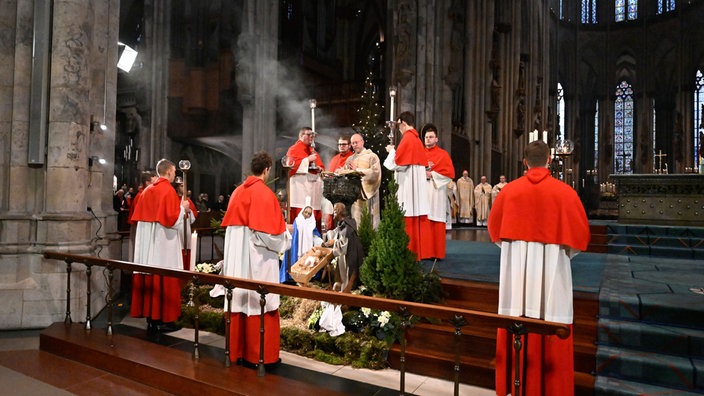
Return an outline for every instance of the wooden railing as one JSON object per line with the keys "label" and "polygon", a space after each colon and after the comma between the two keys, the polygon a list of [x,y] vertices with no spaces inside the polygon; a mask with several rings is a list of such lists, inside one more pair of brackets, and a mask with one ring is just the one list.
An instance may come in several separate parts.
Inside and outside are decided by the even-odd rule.
{"label": "wooden railing", "polygon": [[[113,335],[113,299],[114,291],[112,287],[113,271],[118,270],[147,273],[176,278],[196,284],[221,284],[227,289],[228,307],[232,306],[232,289],[237,288],[252,290],[259,292],[262,317],[267,294],[271,293],[352,306],[365,307],[399,313],[402,319],[400,382],[400,391],[403,396],[405,389],[405,350],[406,340],[405,329],[411,324],[410,319],[413,315],[426,318],[436,318],[449,323],[455,327],[455,339],[457,344],[454,369],[454,394],[459,395],[460,361],[460,350],[462,328],[469,325],[490,328],[505,328],[514,335],[515,357],[513,363],[516,373],[520,373],[521,355],[525,353],[523,346],[526,333],[533,333],[547,335],[556,335],[561,338],[568,338],[570,331],[568,325],[534,319],[508,316],[457,308],[342,293],[282,284],[257,281],[218,275],[154,267],[124,261],[50,251],[43,253],[47,259],[63,260],[66,264],[67,278],[66,298],[67,301],[65,323],[72,323],[70,307],[71,295],[71,280],[72,264],[77,263],[85,265],[88,280],[94,266],[104,267],[108,270],[107,335]],[[194,357],[199,359],[199,307],[195,304],[194,329]],[[90,331],[92,318],[90,304],[91,285],[87,282],[87,309],[85,329]],[[225,365],[229,367],[229,337],[225,337]],[[259,356],[258,375],[265,376],[263,357]],[[522,384],[516,380],[514,394],[519,395]],[[260,337],[260,353],[263,354],[264,337]],[[229,314],[226,323],[226,334],[229,334]]]}

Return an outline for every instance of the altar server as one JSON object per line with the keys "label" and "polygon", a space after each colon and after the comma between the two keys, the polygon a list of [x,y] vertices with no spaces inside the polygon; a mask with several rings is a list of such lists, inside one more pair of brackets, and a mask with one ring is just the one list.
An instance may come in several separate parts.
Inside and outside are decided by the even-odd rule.
{"label": "altar server", "polygon": [[[524,163],[528,168],[526,175],[506,185],[498,196],[489,216],[488,229],[492,241],[501,247],[498,314],[534,318],[573,325],[573,306],[571,258],[588,247],[590,231],[585,211],[577,194],[570,186],[552,177],[549,168],[550,158],[548,146],[540,139],[528,144],[524,151]],[[521,381],[525,386],[522,395],[572,395],[574,390],[573,336],[571,332],[569,338],[563,340],[556,336],[528,335],[526,360]],[[512,338],[505,329],[499,329],[497,334],[496,385],[497,395],[506,395],[512,391],[514,370],[511,366]]]}
{"label": "altar server", "polygon": [[446,246],[447,210],[448,203],[447,186],[455,178],[455,170],[449,154],[437,145],[439,141],[437,127],[432,124],[427,124],[423,129],[426,155],[428,160],[428,166],[426,172],[430,206],[428,218],[429,222],[428,235],[424,235],[424,241],[422,259],[444,259],[446,255]]}
{"label": "altar server", "polygon": [[[291,244],[291,236],[287,229],[277,197],[265,183],[270,174],[272,159],[266,152],[258,152],[251,159],[251,175],[233,193],[221,225],[226,228],[223,275],[275,283],[279,282],[279,255],[289,249]],[[242,360],[256,365],[260,356],[260,326],[261,314],[259,293],[236,287],[233,292],[231,321],[229,334],[230,340],[230,361]],[[264,364],[279,362],[280,340],[279,294],[267,294],[264,310]],[[224,311],[228,311],[227,298]]]}
{"label": "altar server", "polygon": [[429,206],[426,176],[425,172],[428,164],[423,145],[415,128],[415,117],[411,113],[406,111],[399,115],[397,123],[399,130],[403,135],[397,149],[394,145],[389,145],[385,148],[389,154],[384,162],[386,168],[395,172],[395,179],[398,184],[397,199],[404,212],[406,231],[410,239],[408,247],[416,256],[419,261],[422,257],[421,233],[428,228],[428,220]]}

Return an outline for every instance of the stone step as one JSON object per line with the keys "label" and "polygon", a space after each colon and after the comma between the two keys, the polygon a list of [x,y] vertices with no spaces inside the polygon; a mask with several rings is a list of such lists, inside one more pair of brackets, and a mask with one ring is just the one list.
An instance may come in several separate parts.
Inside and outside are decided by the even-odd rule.
{"label": "stone step", "polygon": [[598,339],[598,345],[641,350],[654,353],[704,359],[704,330],[645,323],[641,322],[617,320],[603,318],[599,320]]}
{"label": "stone step", "polygon": [[601,346],[597,349],[596,364],[598,377],[607,377],[635,382],[661,387],[689,391],[704,392],[704,383],[696,381],[701,375],[701,371],[704,367],[704,362],[697,362],[688,358],[607,346]]}
{"label": "stone step", "polygon": [[637,396],[660,395],[676,396],[697,395],[702,393],[695,390],[680,390],[652,385],[620,379],[600,376],[596,378],[594,386],[594,394],[602,396]]}
{"label": "stone step", "polygon": [[636,243],[609,243],[606,250],[610,254],[626,255],[663,257],[685,259],[701,259],[704,255],[704,249],[700,248],[677,247],[645,245]]}
{"label": "stone step", "polygon": [[607,234],[616,235],[622,234],[639,235],[666,236],[687,237],[704,240],[704,227],[681,227],[663,226],[641,225],[610,224],[606,226]]}

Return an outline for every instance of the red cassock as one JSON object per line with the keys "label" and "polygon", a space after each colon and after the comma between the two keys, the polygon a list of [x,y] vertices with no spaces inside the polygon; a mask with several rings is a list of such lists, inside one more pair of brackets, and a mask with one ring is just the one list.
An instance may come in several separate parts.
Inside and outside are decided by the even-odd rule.
{"label": "red cassock", "polygon": [[[307,157],[314,153],[314,149],[300,140],[298,140],[287,150],[287,157],[294,160],[294,164],[289,171],[289,178],[295,175],[297,170],[300,166],[302,161]],[[298,214],[303,208],[297,207],[289,207],[289,217],[292,221],[296,218]],[[325,170],[323,163],[319,155],[316,155],[315,163],[318,169],[316,173]],[[320,210],[315,209],[314,212],[317,227],[320,228],[320,225],[322,214]]]}
{"label": "red cassock", "polygon": [[327,170],[330,172],[334,172],[338,169],[343,167],[349,157],[351,157],[354,153],[348,150],[348,151],[341,153],[336,154],[331,160]]}
{"label": "red cassock", "polygon": [[[293,176],[303,160],[314,152],[313,148],[300,140],[298,140],[288,149],[287,153],[287,157],[294,159],[294,164],[289,172],[289,176]],[[317,155],[315,161],[316,164],[319,170],[324,170],[324,166],[321,159],[319,155]]]}
{"label": "red cassock", "polygon": [[[426,168],[428,163],[423,144],[420,139],[418,132],[414,129],[409,129],[404,134],[396,150],[395,159],[395,163],[399,166],[404,166],[417,165]],[[418,216],[405,216],[406,231],[409,236],[409,243],[408,248],[417,255],[416,256],[419,260],[424,256],[422,250],[421,235],[429,230],[429,224],[427,215],[420,215]],[[418,197],[415,199],[427,199],[427,197]]]}
{"label": "red cassock", "polygon": [[[443,259],[446,257],[446,224],[447,192],[445,188],[438,192],[434,188],[430,188],[429,194],[439,193],[441,201],[446,205],[441,205],[440,212],[438,215],[442,215],[442,221],[436,221],[432,215],[429,217],[427,234],[423,231],[422,235],[428,235],[424,240],[422,247],[422,259],[428,259],[432,258]],[[455,173],[451,158],[447,152],[438,146],[425,149],[428,162],[431,170],[451,179],[454,179]],[[439,208],[430,207],[431,213]]]}
{"label": "red cassock", "polygon": [[[180,315],[180,299],[181,285],[178,279],[164,276],[138,273],[133,275],[132,294],[130,313],[132,317],[146,317],[153,320],[160,320],[167,323],[177,320]],[[168,180],[160,177],[156,182],[145,188],[135,199],[136,203],[134,212],[131,219],[136,222],[157,222],[165,227],[172,227],[177,221],[180,214],[180,198]],[[152,241],[153,246],[159,246],[159,241]],[[149,265],[154,263],[139,263]]]}
{"label": "red cassock", "polygon": [[[222,226],[245,226],[252,230],[274,235],[278,235],[286,232],[286,226],[278,200],[274,194],[266,185],[262,179],[250,175],[243,184],[235,189],[229,202],[228,208],[222,221]],[[247,315],[241,312],[233,312],[230,316],[230,358],[233,362],[240,358],[252,363],[257,363],[260,355],[260,325],[261,315]],[[278,362],[280,349],[280,319],[278,309],[264,313],[264,353],[263,360],[265,364]]]}
{"label": "red cassock", "polygon": [[[506,185],[492,207],[488,221],[488,231],[493,242],[510,241],[524,241],[565,246],[581,251],[586,250],[590,237],[589,225],[582,203],[573,189],[564,183],[552,177],[549,170],[545,168],[530,168],[526,175]],[[556,336],[545,336],[529,333],[524,345],[528,361],[522,361],[521,366],[525,374],[520,383],[525,383],[523,394],[528,396],[551,395],[571,395],[574,390],[574,365],[573,336],[571,331],[570,336],[563,340]],[[512,364],[515,353],[513,349],[513,336],[504,329],[498,329],[497,334],[496,377],[496,395],[505,395],[513,392],[514,370]]]}
{"label": "red cassock", "polygon": [[129,208],[128,217],[128,223],[131,224],[135,224],[136,226],[137,221],[133,219],[133,215],[138,202],[144,187],[140,186],[139,190],[138,191],[135,195],[132,200],[132,202]]}
{"label": "red cassock", "polygon": [[232,225],[237,225],[246,226],[253,230],[275,235],[285,232],[286,228],[286,224],[281,213],[281,208],[277,198],[271,190],[262,180],[256,177],[249,176],[242,185],[236,188],[229,202],[227,210],[223,218],[221,226],[226,227]]}

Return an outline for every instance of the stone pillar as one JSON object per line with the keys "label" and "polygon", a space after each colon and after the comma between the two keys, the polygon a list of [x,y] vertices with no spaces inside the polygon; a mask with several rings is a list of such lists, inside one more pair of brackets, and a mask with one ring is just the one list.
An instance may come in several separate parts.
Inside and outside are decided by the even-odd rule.
{"label": "stone pillar", "polygon": [[[96,2],[88,0],[54,0],[51,18],[52,35],[50,67],[46,78],[49,83],[46,155],[42,165],[29,165],[27,156],[30,89],[33,37],[33,1],[0,1],[2,37],[13,37],[13,40],[0,40],[0,46],[9,45],[0,52],[0,66],[5,72],[0,79],[0,99],[11,106],[0,106],[0,130],[2,177],[0,181],[0,266],[0,298],[4,302],[0,308],[0,328],[9,329],[42,327],[64,319],[65,311],[66,267],[64,263],[44,260],[41,254],[46,250],[62,250],[82,254],[102,253],[102,257],[109,257],[112,244],[106,235],[114,226],[114,214],[103,213],[101,208],[103,200],[111,202],[112,191],[104,180],[113,175],[111,165],[107,164],[103,170],[88,170],[88,157],[111,153],[114,140],[106,133],[91,144],[90,119],[92,115],[109,126],[114,125],[114,110],[101,111],[108,97],[114,97],[114,84],[116,71],[105,65],[114,64],[117,48],[109,44],[117,35],[119,0]],[[86,281],[84,267],[76,264],[72,278],[71,309],[75,320],[84,320],[86,309]],[[97,312],[104,304],[106,285],[99,271],[93,277],[92,312]],[[86,210],[94,202],[94,215]]]}
{"label": "stone pillar", "polygon": [[[409,111],[417,113],[416,103],[417,55],[418,35],[424,35],[416,25],[418,12],[417,1],[407,0],[398,0],[397,6],[394,10],[392,2],[388,2],[389,11],[393,16],[392,20],[394,36],[393,41],[393,60],[391,84],[398,86],[397,96],[398,110],[394,113],[399,114],[404,111]],[[423,126],[415,125],[418,129]],[[414,114],[417,121],[418,114]]]}
{"label": "stone pillar", "polygon": [[279,78],[277,58],[278,46],[278,2],[274,0],[246,0],[243,10],[243,27],[237,42],[236,61],[237,59],[236,80],[238,88],[238,97],[243,108],[243,115],[241,156],[242,180],[249,172],[249,166],[254,152],[263,150],[273,155],[275,148],[276,133],[275,124],[276,119],[275,106],[276,82]]}
{"label": "stone pillar", "polygon": [[151,44],[140,50],[145,61],[145,74],[149,80],[150,89],[146,91],[150,93],[149,101],[150,105],[150,118],[143,121],[139,136],[140,157],[137,166],[139,170],[154,169],[158,160],[165,157],[177,163],[181,158],[173,158],[171,143],[167,133],[168,121],[168,84],[169,74],[171,10],[173,6],[172,2],[168,0],[145,0],[145,42]]}

